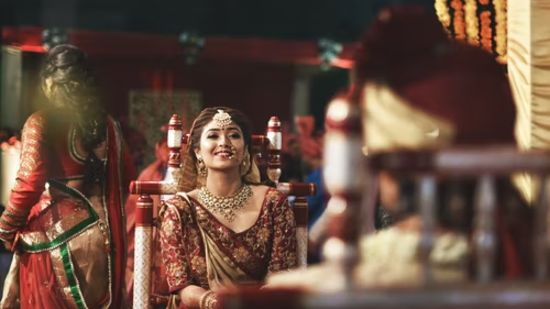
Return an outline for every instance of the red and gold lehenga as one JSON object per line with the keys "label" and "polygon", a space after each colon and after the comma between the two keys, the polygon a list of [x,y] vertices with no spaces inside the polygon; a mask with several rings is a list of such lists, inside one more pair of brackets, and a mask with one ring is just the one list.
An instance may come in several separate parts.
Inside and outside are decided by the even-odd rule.
{"label": "red and gold lehenga", "polygon": [[177,195],[166,203],[161,212],[161,227],[160,232],[163,261],[166,267],[167,280],[171,292],[175,292],[189,285],[195,285],[214,290],[222,286],[229,286],[239,284],[256,284],[262,282],[268,273],[282,271],[296,266],[296,243],[294,214],[288,205],[285,195],[271,187],[266,194],[258,218],[252,226],[244,231],[237,233],[222,224],[202,205],[195,199]]}
{"label": "red and gold lehenga", "polygon": [[19,297],[22,308],[122,308],[125,255],[125,239],[123,197],[126,180],[122,178],[123,164],[129,162],[125,157],[119,128],[110,117],[107,122],[107,141],[99,147],[105,147],[105,157],[99,158],[96,170],[99,180],[90,185],[84,185],[87,158],[78,152],[80,143],[70,119],[55,118],[44,112],[37,112],[29,117],[22,131],[22,147],[21,162],[16,184],[11,193],[9,202],[0,219],[0,239],[17,251],[19,273],[8,277],[6,284],[14,288],[16,298],[2,300],[7,308]]}

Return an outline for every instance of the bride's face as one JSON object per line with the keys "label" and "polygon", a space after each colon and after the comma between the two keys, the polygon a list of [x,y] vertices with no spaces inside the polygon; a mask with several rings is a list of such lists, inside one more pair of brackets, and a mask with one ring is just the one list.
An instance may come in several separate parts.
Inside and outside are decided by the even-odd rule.
{"label": "bride's face", "polygon": [[198,158],[202,158],[207,169],[223,170],[238,169],[243,159],[246,145],[244,141],[243,134],[239,126],[232,122],[232,123],[224,127],[219,127],[215,121],[212,121],[204,127],[201,135],[199,148],[195,148],[195,152]]}

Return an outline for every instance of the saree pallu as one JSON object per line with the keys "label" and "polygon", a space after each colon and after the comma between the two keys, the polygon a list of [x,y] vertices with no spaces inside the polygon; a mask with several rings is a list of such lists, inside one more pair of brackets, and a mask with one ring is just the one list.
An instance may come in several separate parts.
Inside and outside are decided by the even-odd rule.
{"label": "saree pallu", "polygon": [[49,181],[49,191],[52,197],[51,201],[38,215],[34,216],[20,233],[19,244],[20,250],[20,279],[21,307],[50,308],[53,304],[58,308],[100,308],[108,306],[111,299],[110,292],[110,270],[111,256],[107,253],[111,252],[109,235],[102,208],[102,203],[99,197],[86,197],[76,190],[56,181]]}
{"label": "saree pallu", "polygon": [[[236,262],[232,260],[208,233],[200,224],[196,224],[200,233],[204,249],[206,264],[206,268],[208,283],[211,290],[217,290],[221,288],[234,286],[237,284],[241,284],[249,283],[253,284],[260,281],[259,277],[254,279],[254,275],[246,273]],[[191,202],[186,194],[179,193],[189,204],[191,204]],[[243,244],[239,244],[239,248],[244,248]],[[247,255],[252,255],[253,252],[248,252]]]}
{"label": "saree pallu", "polygon": [[260,281],[248,274],[240,267],[225,255],[223,251],[208,234],[201,229],[201,236],[205,247],[206,265],[208,282],[210,289],[215,290],[225,287],[235,286],[237,284],[244,284],[249,283],[253,284]]}

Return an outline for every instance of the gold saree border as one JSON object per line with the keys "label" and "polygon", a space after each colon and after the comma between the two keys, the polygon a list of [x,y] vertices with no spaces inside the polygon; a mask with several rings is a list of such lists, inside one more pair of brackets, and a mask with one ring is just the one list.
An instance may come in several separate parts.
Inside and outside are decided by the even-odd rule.
{"label": "gold saree border", "polygon": [[[70,227],[69,223],[73,220],[66,219],[59,222],[43,234],[39,232],[26,233],[22,233],[20,245],[23,251],[30,252],[39,252],[52,250],[60,246],[78,235],[92,225],[96,224],[99,220],[99,217],[91,205],[91,202],[86,197],[76,190],[54,180],[49,180],[48,182],[51,186],[76,198],[85,202],[88,217],[77,224]],[[61,232],[55,230],[57,228],[64,228]],[[54,238],[50,241],[48,238],[50,235]]]}

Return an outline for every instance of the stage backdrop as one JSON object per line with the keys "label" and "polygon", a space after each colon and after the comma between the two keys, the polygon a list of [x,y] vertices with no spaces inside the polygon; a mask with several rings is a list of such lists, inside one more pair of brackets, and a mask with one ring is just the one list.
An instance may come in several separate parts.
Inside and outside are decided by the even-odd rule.
{"label": "stage backdrop", "polygon": [[[185,133],[189,130],[192,121],[200,111],[202,106],[200,93],[193,90],[185,90],[181,89],[168,92],[159,90],[131,90],[129,94],[129,126],[141,133],[148,144],[143,145],[143,164],[149,163],[155,160],[155,144],[163,138],[167,131],[160,129],[166,125],[172,114],[176,113],[182,117]],[[145,166],[137,165],[139,171]]]}
{"label": "stage backdrop", "polygon": [[[207,37],[195,64],[190,65],[186,64],[185,57],[186,49],[178,41],[178,35],[162,35],[110,32],[98,32],[82,30],[68,30],[68,40],[88,53],[102,90],[106,108],[116,119],[120,120],[125,132],[138,131],[130,127],[130,91],[151,91],[171,95],[182,89],[190,89],[199,93],[202,107],[224,105],[240,109],[250,117],[256,132],[264,132],[269,116],[278,115],[283,122],[291,122],[292,94],[296,76],[296,68],[305,65],[320,66],[319,44],[316,40],[304,41],[281,40],[260,38],[241,38]],[[43,53],[41,38],[42,29],[31,27],[2,28],[2,42],[25,53]],[[341,68],[349,68],[357,46],[354,42],[342,45],[342,53],[332,60],[332,65]],[[170,105],[162,103],[154,107],[160,110],[172,110]],[[140,143],[129,143],[130,148],[146,142],[144,137]]]}
{"label": "stage backdrop", "polygon": [[[211,61],[198,63],[192,66],[184,65],[183,58],[161,59],[140,59],[139,61],[115,57],[91,56],[93,66],[99,78],[100,88],[103,89],[107,108],[114,117],[120,120],[126,137],[132,141],[129,145],[132,152],[138,157],[134,160],[139,167],[149,163],[154,152],[147,151],[147,158],[139,158],[141,150],[140,140],[135,129],[143,134],[148,145],[148,149],[153,149],[156,138],[153,134],[159,134],[158,124],[163,121],[167,122],[174,109],[172,102],[194,102],[186,110],[191,115],[204,107],[213,106],[230,106],[241,110],[250,117],[256,133],[264,132],[270,115],[278,115],[284,121],[290,120],[290,100],[294,76],[294,69],[292,65],[269,64],[238,62],[219,62]],[[148,93],[154,96],[166,98],[159,100],[150,98],[151,105],[146,108],[142,99],[141,104],[144,110],[141,114],[154,116],[154,127],[148,128],[141,128],[132,115],[136,109],[134,103],[140,93]],[[184,127],[190,128],[192,119],[184,116]],[[187,95],[180,90],[189,90]],[[148,119],[144,125],[152,124]]]}

